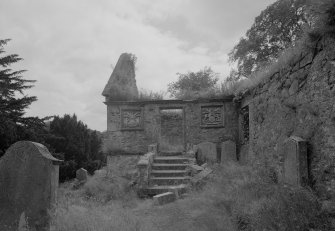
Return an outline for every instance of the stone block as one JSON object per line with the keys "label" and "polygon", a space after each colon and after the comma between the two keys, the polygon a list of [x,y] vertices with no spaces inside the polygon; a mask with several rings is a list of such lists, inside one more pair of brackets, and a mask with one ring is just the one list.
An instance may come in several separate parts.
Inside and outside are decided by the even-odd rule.
{"label": "stone block", "polygon": [[151,152],[155,154],[155,156],[158,152],[158,144],[156,143],[157,144],[152,144],[148,145],[148,152]]}
{"label": "stone block", "polygon": [[86,182],[88,177],[88,173],[86,169],[82,168],[81,168],[77,170],[76,173],[76,179],[81,182]]}
{"label": "stone block", "polygon": [[212,169],[208,168],[205,168],[205,169],[197,174],[192,178],[191,177],[191,182],[192,184],[196,184],[203,180],[211,173],[212,173]]}
{"label": "stone block", "polygon": [[294,136],[290,136],[284,143],[284,160],[283,177],[284,183],[296,186],[303,186],[307,184],[308,178],[307,152],[307,142],[301,138]]}
{"label": "stone block", "polygon": [[29,230],[50,230],[50,211],[55,204],[57,196],[59,169],[58,165],[61,161],[53,157],[45,146],[38,143],[27,141],[19,141],[14,144],[7,150],[5,154],[0,160],[0,230],[13,231],[17,231],[19,227],[25,226],[24,221],[29,225]]}
{"label": "stone block", "polygon": [[197,145],[198,153],[201,153],[201,158],[205,158],[207,161],[212,162],[216,162],[217,160],[217,152],[216,145],[214,143],[210,142],[202,142]]}
{"label": "stone block", "polygon": [[177,199],[175,193],[171,192],[167,192],[165,193],[159,194],[153,197],[154,205],[162,205],[173,202]]}
{"label": "stone block", "polygon": [[223,142],[221,145],[221,163],[223,163],[231,161],[237,161],[236,150],[236,146],[235,142],[234,142],[230,140]]}

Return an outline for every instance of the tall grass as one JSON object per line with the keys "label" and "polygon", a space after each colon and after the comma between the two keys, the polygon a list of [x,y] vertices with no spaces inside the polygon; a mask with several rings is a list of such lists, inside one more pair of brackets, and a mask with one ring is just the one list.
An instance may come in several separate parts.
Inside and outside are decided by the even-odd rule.
{"label": "tall grass", "polygon": [[254,170],[250,167],[241,166],[231,163],[215,168],[216,173],[212,179],[212,183],[206,186],[205,195],[215,197],[216,205],[227,211],[236,225],[238,230],[292,230],[299,231],[315,229],[318,230],[330,230],[330,225],[326,217],[320,211],[320,205],[317,198],[311,190],[304,188],[296,188],[278,184],[272,183],[272,179]]}

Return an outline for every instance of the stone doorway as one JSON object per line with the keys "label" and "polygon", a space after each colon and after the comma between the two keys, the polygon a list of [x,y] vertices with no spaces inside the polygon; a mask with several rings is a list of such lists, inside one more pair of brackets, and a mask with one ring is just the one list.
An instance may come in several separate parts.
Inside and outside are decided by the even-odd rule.
{"label": "stone doorway", "polygon": [[185,146],[184,137],[184,110],[181,106],[181,108],[160,108],[160,128],[159,147],[161,151],[180,152],[184,150],[184,144]]}

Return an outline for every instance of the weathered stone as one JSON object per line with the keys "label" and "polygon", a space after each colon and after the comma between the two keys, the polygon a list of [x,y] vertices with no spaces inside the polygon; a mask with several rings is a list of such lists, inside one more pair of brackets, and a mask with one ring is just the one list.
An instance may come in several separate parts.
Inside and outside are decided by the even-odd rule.
{"label": "weathered stone", "polygon": [[302,186],[306,184],[308,180],[307,154],[307,142],[299,137],[291,136],[285,141],[284,146],[284,167],[283,172],[284,182],[293,185],[298,186]]}
{"label": "weathered stone", "polygon": [[82,168],[81,168],[77,170],[76,173],[76,179],[81,182],[86,182],[88,177],[88,174],[86,169]]}
{"label": "weathered stone", "polygon": [[289,95],[292,95],[296,94],[299,88],[299,82],[298,80],[294,80],[289,89]]}
{"label": "weathered stone", "polygon": [[135,72],[135,63],[136,59],[134,55],[126,53],[123,53],[119,58],[117,63],[108,82],[103,90],[102,95],[106,97],[107,101],[133,100],[138,98],[138,90],[136,85]]}
{"label": "weathered stone", "polygon": [[211,162],[216,162],[217,160],[217,152],[216,145],[214,143],[210,142],[203,142],[197,145],[199,151],[200,149],[201,153],[206,159],[207,160]]}
{"label": "weathered stone", "polygon": [[151,152],[155,154],[155,156],[158,152],[158,144],[156,143],[154,144],[152,144],[148,145],[148,152]]}
{"label": "weathered stone", "polygon": [[221,145],[221,163],[224,163],[228,161],[237,161],[236,152],[236,146],[235,142],[234,142],[230,140],[223,142]]}
{"label": "weathered stone", "polygon": [[203,169],[204,171],[204,168],[198,165],[193,164],[189,164],[187,168],[191,176],[193,176],[198,173],[202,171]]}
{"label": "weathered stone", "polygon": [[56,194],[58,185],[59,169],[58,163],[61,162],[52,156],[46,147],[38,143],[27,141],[19,141],[11,146],[0,160],[0,230],[15,231],[26,222],[29,226],[30,230],[50,230],[50,215],[49,210],[52,209],[56,201]]}
{"label": "weathered stone", "polygon": [[208,168],[205,168],[205,169],[197,174],[192,178],[191,177],[191,182],[192,184],[196,184],[203,180],[211,173],[212,173],[212,169]]}
{"label": "weathered stone", "polygon": [[177,199],[175,193],[171,192],[167,192],[165,193],[159,194],[153,197],[154,205],[162,205],[173,202]]}

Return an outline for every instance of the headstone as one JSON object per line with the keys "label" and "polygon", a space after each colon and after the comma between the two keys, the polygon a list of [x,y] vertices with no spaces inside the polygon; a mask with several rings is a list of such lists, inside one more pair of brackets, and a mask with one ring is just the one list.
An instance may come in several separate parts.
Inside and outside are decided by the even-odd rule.
{"label": "headstone", "polygon": [[224,163],[230,161],[237,161],[236,152],[236,146],[235,142],[234,142],[230,140],[223,142],[221,145],[221,163]]}
{"label": "headstone", "polygon": [[76,179],[81,182],[85,182],[87,181],[88,175],[87,170],[83,169],[85,168],[81,168],[77,170],[76,173]]}
{"label": "headstone", "polygon": [[210,142],[203,142],[197,145],[198,151],[198,153],[200,149],[200,151],[202,156],[207,160],[210,162],[216,162],[217,160],[217,152],[216,145],[214,143]]}
{"label": "headstone", "polygon": [[108,100],[117,101],[133,100],[138,98],[138,90],[136,85],[135,72],[135,65],[136,59],[134,55],[126,53],[121,54],[108,82],[105,87],[102,93]]}
{"label": "headstone", "polygon": [[155,156],[158,152],[158,147],[157,142],[156,144],[152,144],[148,145],[148,152],[151,152],[155,154]]}
{"label": "headstone", "polygon": [[164,193],[156,195],[153,197],[154,205],[162,205],[173,202],[177,199],[176,194],[172,192],[168,192]]}
{"label": "headstone", "polygon": [[307,151],[307,142],[301,138],[294,136],[290,136],[284,143],[284,158],[283,179],[285,183],[296,186],[303,186],[307,183],[308,179]]}
{"label": "headstone", "polygon": [[17,231],[19,227],[29,226],[30,230],[50,230],[50,209],[52,209],[56,201],[56,194],[58,186],[59,169],[58,165],[61,161],[53,157],[45,146],[38,143],[27,141],[19,141],[14,144],[7,150],[5,154],[0,160],[0,230],[13,231]]}

